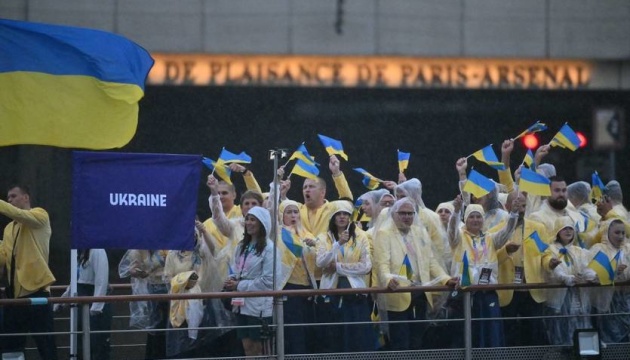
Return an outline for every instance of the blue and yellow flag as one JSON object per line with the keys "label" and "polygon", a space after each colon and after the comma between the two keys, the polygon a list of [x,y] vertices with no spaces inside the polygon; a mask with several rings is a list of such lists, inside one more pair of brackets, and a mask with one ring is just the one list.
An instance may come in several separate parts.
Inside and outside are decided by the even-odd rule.
{"label": "blue and yellow flag", "polygon": [[532,170],[535,170],[534,157],[534,155],[530,148],[528,150],[524,158],[523,163],[529,168]]}
{"label": "blue and yellow flag", "polygon": [[231,185],[233,184],[231,180],[231,169],[224,164],[205,157],[202,158],[202,163],[221,179],[227,183]]}
{"label": "blue and yellow flag", "polygon": [[338,140],[319,134],[318,135],[321,142],[330,156],[334,155],[338,155],[347,161],[349,157],[345,153],[341,142]]}
{"label": "blue and yellow flag", "polygon": [[250,156],[244,152],[239,153],[241,154],[236,154],[229,151],[224,148],[223,147],[219,157],[218,161],[224,164],[238,163],[241,164],[250,164],[252,160]]}
{"label": "blue and yellow flag", "polygon": [[493,168],[497,170],[505,170],[506,168],[504,164],[500,162],[497,157],[492,148],[492,144],[491,144],[481,149],[470,155],[483,162],[487,164]]}
{"label": "blue and yellow flag", "polygon": [[529,134],[531,134],[542,131],[546,130],[547,128],[546,124],[542,123],[538,120],[535,124],[531,125],[531,126],[516,137],[513,139],[515,140]]}
{"label": "blue and yellow flag", "polygon": [[408,168],[408,166],[410,158],[410,153],[403,152],[399,150],[397,150],[398,154],[398,158],[399,172],[402,173]]}
{"label": "blue and yellow flag", "polygon": [[23,144],[33,144],[72,148],[107,149],[122,147],[130,141],[136,132],[138,117],[138,101],[143,97],[146,77],[153,64],[153,60],[147,51],[124,37],[103,31],[73,27],[0,19],[0,105],[0,146]]}
{"label": "blue and yellow flag", "polygon": [[308,164],[313,165],[318,164],[314,161],[314,157],[310,155],[303,142],[298,148],[299,149],[295,150],[289,159],[289,161],[295,159],[299,159],[303,161]]}
{"label": "blue and yellow flag", "polygon": [[592,182],[591,193],[590,195],[592,200],[598,200],[598,201],[602,199],[604,190],[606,188],[603,182],[596,171],[592,174]]}
{"label": "blue and yellow flag", "polygon": [[301,258],[303,250],[302,242],[297,235],[291,232],[287,228],[282,228],[282,240],[284,244],[295,257]]}
{"label": "blue and yellow flag", "polygon": [[532,195],[547,196],[551,196],[550,185],[551,181],[544,176],[526,168],[522,168],[519,183],[519,190],[525,192]]}
{"label": "blue and yellow flag", "polygon": [[543,242],[540,238],[539,234],[535,231],[527,237],[524,241],[524,245],[527,249],[526,251],[531,254],[542,254],[550,246]]}
{"label": "blue and yellow flag", "polygon": [[569,150],[574,151],[579,147],[581,142],[577,135],[569,125],[566,122],[559,131],[550,142],[551,146],[556,146],[569,149]]}
{"label": "blue and yellow flag", "polygon": [[403,260],[399,273],[399,275],[405,277],[409,280],[411,280],[413,275],[413,272],[410,260],[407,254],[406,254]]}
{"label": "blue and yellow flag", "polygon": [[460,281],[460,285],[463,286],[470,286],[472,282],[471,279],[469,265],[469,261],[467,256],[467,252],[465,250],[462,260],[462,276]]}
{"label": "blue and yellow flag", "polygon": [[604,285],[608,285],[614,282],[615,272],[612,266],[611,262],[606,254],[601,251],[598,251],[594,258],[589,262],[588,267],[594,270],[599,278],[600,284]]}
{"label": "blue and yellow flag", "polygon": [[617,270],[619,263],[621,259],[622,253],[620,249],[616,254],[611,261],[611,265],[615,273],[617,272]]}
{"label": "blue and yellow flag", "polygon": [[479,198],[487,194],[491,191],[495,189],[496,186],[494,182],[472,169],[469,174],[466,182],[463,188],[463,191],[467,192]]}
{"label": "blue and yellow flag", "polygon": [[300,159],[298,159],[295,164],[290,174],[294,174],[310,179],[317,179],[319,174],[319,170],[316,165],[308,164]]}
{"label": "blue and yellow flag", "polygon": [[356,168],[352,169],[358,172],[364,176],[362,182],[369,190],[373,190],[377,188],[382,181],[382,180],[374,176],[362,168]]}

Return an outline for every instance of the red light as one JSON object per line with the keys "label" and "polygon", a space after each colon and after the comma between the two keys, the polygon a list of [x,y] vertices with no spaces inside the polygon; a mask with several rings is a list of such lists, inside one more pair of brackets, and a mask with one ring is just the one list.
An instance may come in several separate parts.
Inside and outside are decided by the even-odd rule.
{"label": "red light", "polygon": [[528,134],[523,137],[523,143],[525,147],[532,150],[537,148],[539,144],[539,140],[538,139],[534,134]]}
{"label": "red light", "polygon": [[582,148],[586,146],[587,144],[587,139],[585,135],[584,135],[580,132],[576,132],[576,134],[580,141],[580,143],[579,147]]}

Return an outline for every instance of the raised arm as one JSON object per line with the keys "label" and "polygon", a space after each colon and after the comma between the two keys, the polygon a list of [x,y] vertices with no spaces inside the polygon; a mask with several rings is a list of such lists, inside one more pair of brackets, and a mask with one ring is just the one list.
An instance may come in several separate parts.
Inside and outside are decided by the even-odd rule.
{"label": "raised arm", "polygon": [[452,249],[457,247],[461,243],[460,235],[459,226],[458,222],[461,217],[461,212],[463,201],[461,195],[457,195],[453,201],[454,211],[449,220],[447,231],[448,240],[450,245]]}
{"label": "raised arm", "polygon": [[244,166],[236,163],[230,163],[229,168],[234,172],[241,173],[245,182],[247,190],[258,191],[256,192],[262,193],[262,190],[252,172]]}
{"label": "raised arm", "polygon": [[456,163],[456,169],[458,173],[459,181],[459,188],[462,195],[462,201],[466,204],[470,204],[470,194],[464,191],[463,188],[467,180],[467,158],[463,157],[458,159]]}
{"label": "raised arm", "polygon": [[510,212],[508,221],[505,226],[500,229],[493,238],[495,249],[501,249],[511,237],[515,229],[518,218],[518,209],[520,208],[521,200],[517,196],[512,203],[512,212]]}
{"label": "raised arm", "polygon": [[336,155],[331,155],[329,162],[329,168],[332,174],[333,180],[339,196],[339,199],[344,198],[353,199],[353,196],[347,181],[344,174],[340,169],[340,162]]}
{"label": "raised arm", "polygon": [[498,170],[499,182],[506,186],[508,193],[514,191],[514,181],[511,174],[510,164],[511,158],[511,153],[514,147],[514,140],[508,139],[503,142],[501,149],[501,161],[505,166],[505,170]]}
{"label": "raised arm", "polygon": [[218,190],[218,180],[212,175],[208,175],[207,185],[211,191],[211,195],[209,199],[209,203],[210,209],[212,213],[212,217],[217,227],[221,233],[225,236],[229,237],[233,230],[232,226],[229,221],[224,211],[219,197]]}

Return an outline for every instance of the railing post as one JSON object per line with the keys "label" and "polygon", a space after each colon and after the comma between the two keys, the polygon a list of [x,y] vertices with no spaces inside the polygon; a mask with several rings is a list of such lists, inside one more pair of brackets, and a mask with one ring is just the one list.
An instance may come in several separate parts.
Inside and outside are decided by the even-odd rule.
{"label": "railing post", "polygon": [[82,346],[83,360],[90,360],[91,349],[90,338],[90,303],[85,303],[81,305],[82,309]]}
{"label": "railing post", "polygon": [[277,326],[276,331],[276,352],[278,360],[284,360],[284,329],[283,306],[283,297],[279,296],[274,298],[276,302],[276,316],[277,314],[276,322]]}
{"label": "railing post", "polygon": [[463,303],[464,313],[464,329],[465,351],[465,360],[472,360],[472,331],[471,308],[471,292],[465,290],[464,295]]}

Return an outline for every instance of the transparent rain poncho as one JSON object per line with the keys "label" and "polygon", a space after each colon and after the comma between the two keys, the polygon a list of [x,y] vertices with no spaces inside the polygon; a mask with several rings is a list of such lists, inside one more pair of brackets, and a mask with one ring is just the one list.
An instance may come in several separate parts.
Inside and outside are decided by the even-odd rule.
{"label": "transparent rain poncho", "polygon": [[[594,319],[600,331],[601,340],[605,343],[611,343],[628,342],[630,333],[630,290],[628,287],[619,287],[611,286],[593,289],[590,294],[593,312],[597,314],[619,314],[614,316],[599,316]],[[601,224],[602,232],[602,242],[593,246],[589,251],[589,258],[593,258],[599,251],[603,252],[612,261],[615,274],[614,282],[620,282],[630,280],[630,268],[626,267],[624,271],[618,270],[620,265],[626,265],[630,264],[627,239],[617,246],[609,241],[610,230],[613,224],[619,224],[623,226],[621,220],[615,219]],[[618,253],[620,259],[615,263],[613,260]]]}
{"label": "transparent rain poncho", "polygon": [[[561,217],[554,222],[553,241],[543,256],[543,265],[547,268],[546,279],[548,283],[567,285],[565,288],[548,289],[543,321],[545,325],[549,342],[553,345],[572,345],[574,329],[591,328],[590,313],[590,301],[588,288],[577,288],[572,286],[576,283],[595,281],[596,273],[588,267],[588,251],[577,246],[575,233],[569,243],[565,247],[559,240],[561,230],[568,228],[575,229],[572,219],[568,217]],[[560,264],[553,269],[547,266],[552,258],[560,260]]]}

